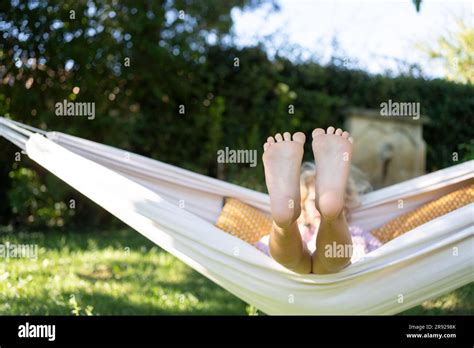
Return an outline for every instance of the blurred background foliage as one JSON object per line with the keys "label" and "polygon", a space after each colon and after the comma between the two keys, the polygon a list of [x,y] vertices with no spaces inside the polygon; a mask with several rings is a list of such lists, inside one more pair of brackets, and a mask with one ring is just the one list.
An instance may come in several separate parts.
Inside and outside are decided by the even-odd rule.
{"label": "blurred background foliage", "polygon": [[450,80],[473,84],[474,82],[474,26],[470,26],[464,18],[457,18],[456,22],[458,27],[456,31],[447,33],[438,39],[435,46],[429,47],[424,47],[431,58],[441,60],[447,73],[447,78]]}
{"label": "blurred background foliage", "polygon": [[[215,176],[256,189],[265,190],[262,167],[230,166],[219,168],[216,162],[216,151],[222,148],[256,148],[261,155],[261,145],[269,134],[286,130],[301,130],[309,134],[315,126],[343,125],[345,109],[349,107],[379,108],[381,102],[391,99],[421,103],[421,112],[432,120],[424,129],[424,137],[429,146],[427,164],[429,171],[453,165],[452,152],[459,152],[460,162],[473,157],[472,131],[474,110],[474,89],[471,78],[454,81],[424,79],[411,70],[402,76],[372,75],[360,70],[346,68],[347,57],[335,55],[329,64],[324,66],[315,61],[292,61],[279,55],[269,58],[262,45],[240,48],[233,42],[231,8],[253,8],[270,3],[272,11],[278,11],[278,3],[264,0],[208,0],[140,1],[122,0],[68,1],[14,0],[0,2],[0,114],[45,130],[57,130],[121,148],[208,175]],[[119,223],[108,214],[21,155],[21,161],[14,161],[19,149],[0,138],[0,224],[19,224],[23,227],[75,227]],[[56,117],[54,104],[65,100],[95,103],[96,119]],[[185,114],[179,114],[180,105],[185,107]],[[289,106],[294,106],[294,113],[289,113]],[[75,204],[75,209],[70,208],[71,199]]]}

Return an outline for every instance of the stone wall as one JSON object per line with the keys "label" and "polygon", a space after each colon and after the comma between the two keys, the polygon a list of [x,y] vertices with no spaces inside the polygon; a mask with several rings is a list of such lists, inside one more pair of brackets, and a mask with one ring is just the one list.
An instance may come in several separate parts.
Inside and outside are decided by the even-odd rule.
{"label": "stone wall", "polygon": [[354,139],[353,164],[366,173],[373,187],[378,188],[384,187],[425,174],[426,144],[422,137],[423,124],[429,121],[424,115],[416,119],[400,116],[382,116],[378,110],[356,109],[347,110],[346,127]]}

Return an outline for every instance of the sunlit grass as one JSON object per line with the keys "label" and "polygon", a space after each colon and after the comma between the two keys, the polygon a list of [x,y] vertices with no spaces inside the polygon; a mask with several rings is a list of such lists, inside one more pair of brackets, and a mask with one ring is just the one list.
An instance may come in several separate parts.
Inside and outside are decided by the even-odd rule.
{"label": "sunlit grass", "polygon": [[[222,314],[253,315],[258,313],[255,309],[202,276],[177,259],[132,230],[124,230],[111,232],[27,233],[13,232],[3,228],[0,232],[0,243],[25,244],[38,244],[38,259],[12,258],[3,260],[0,264],[0,315],[98,315],[207,314]],[[467,314],[472,313],[474,298],[474,286],[471,284],[451,293],[412,309],[402,314]]]}

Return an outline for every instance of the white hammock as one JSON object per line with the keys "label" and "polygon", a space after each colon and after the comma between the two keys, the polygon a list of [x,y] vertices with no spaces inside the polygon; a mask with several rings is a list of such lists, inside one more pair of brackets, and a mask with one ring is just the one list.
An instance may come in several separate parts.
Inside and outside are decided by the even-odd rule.
{"label": "white hammock", "polygon": [[[25,150],[29,157],[152,241],[227,290],[264,312],[270,314],[395,314],[474,281],[473,261],[474,203],[466,206],[429,222],[389,242],[338,273],[329,275],[299,275],[286,269],[251,245],[213,226],[222,208],[223,197],[235,197],[265,212],[269,213],[269,200],[267,195],[108,146],[57,132],[47,133],[0,117],[0,134]],[[389,220],[473,181],[474,160],[373,192],[362,197],[362,206],[351,214],[353,223],[369,230],[380,226]],[[398,208],[402,199],[404,209]]]}

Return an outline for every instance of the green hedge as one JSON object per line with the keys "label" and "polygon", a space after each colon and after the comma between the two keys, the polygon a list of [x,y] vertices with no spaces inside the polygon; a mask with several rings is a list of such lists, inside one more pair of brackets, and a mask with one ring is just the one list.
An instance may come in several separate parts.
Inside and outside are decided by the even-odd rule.
{"label": "green hedge", "polygon": [[[0,4],[0,20],[12,25],[0,27],[0,65],[5,66],[0,87],[0,114],[43,129],[57,130],[121,148],[212,176],[220,176],[230,181],[265,191],[261,161],[256,168],[240,165],[217,166],[216,151],[225,147],[241,149],[258,149],[260,156],[262,144],[268,135],[276,132],[302,130],[309,134],[315,126],[343,125],[345,109],[349,107],[379,108],[380,103],[389,100],[420,102],[422,114],[429,116],[432,122],[424,127],[424,137],[428,144],[427,167],[429,171],[452,165],[452,152],[459,152],[460,161],[473,157],[474,87],[440,80],[429,80],[407,76],[398,77],[374,76],[362,71],[344,69],[340,59],[334,59],[332,65],[322,66],[313,62],[294,62],[278,57],[270,60],[261,46],[239,49],[227,44],[223,38],[229,31],[232,21],[228,11],[235,6],[257,6],[266,0],[199,1],[149,2],[124,1],[115,6],[108,0],[94,1],[98,9],[95,15],[87,15],[88,1],[65,1],[62,6],[53,6],[43,0],[34,8],[26,11],[24,2]],[[19,163],[14,161],[16,148],[4,140],[0,140],[0,222],[36,227],[86,226],[116,222],[105,212],[24,157]],[[55,103],[65,100],[95,103],[96,119],[55,117]],[[14,61],[20,51],[25,58],[43,56],[48,60],[44,66],[17,68]],[[178,8],[186,8],[186,16],[173,22],[166,19],[166,14],[174,13],[172,2]],[[97,28],[97,21],[104,21],[105,30],[89,36],[87,28]],[[14,29],[20,27],[31,34],[27,39],[18,40]],[[216,43],[211,45],[206,39],[211,31],[216,37]],[[78,20],[68,20],[71,8],[76,11]],[[71,70],[65,71],[65,63],[71,59],[75,60]],[[74,212],[70,210],[68,203],[73,198],[77,204]],[[62,20],[65,26],[52,29],[57,20]],[[101,10],[105,14],[114,10],[114,16],[100,16]],[[69,33],[76,33],[73,39],[65,39]],[[81,88],[78,94],[73,93],[74,86]],[[185,114],[178,113],[181,106],[185,106]],[[123,63],[125,58],[130,59],[130,67]],[[294,106],[294,114],[289,113],[290,105]]]}

